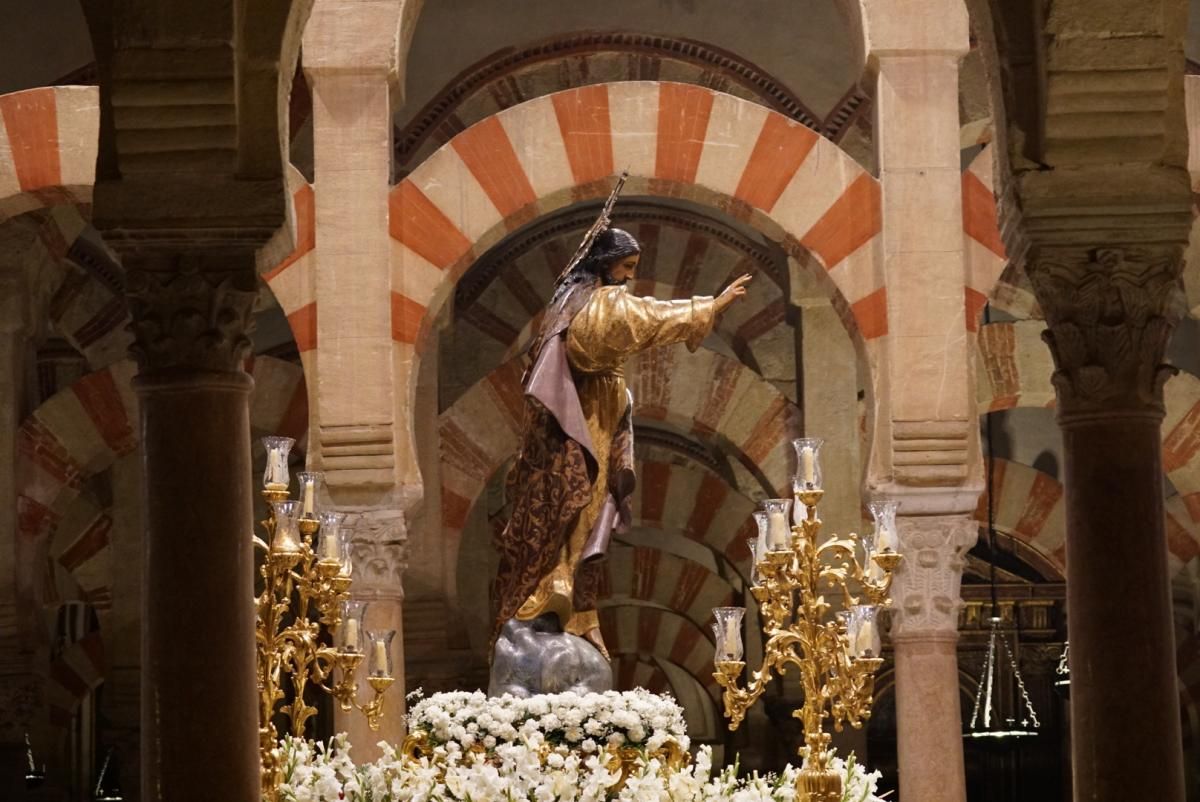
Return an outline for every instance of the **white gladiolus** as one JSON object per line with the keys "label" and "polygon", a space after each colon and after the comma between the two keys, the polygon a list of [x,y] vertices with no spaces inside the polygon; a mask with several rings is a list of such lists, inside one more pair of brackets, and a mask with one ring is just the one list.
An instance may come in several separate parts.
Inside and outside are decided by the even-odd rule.
{"label": "white gladiolus", "polygon": [[[481,693],[449,692],[416,701],[409,716],[409,732],[422,736],[427,753],[417,759],[400,757],[393,746],[381,743],[382,757],[371,763],[356,766],[350,756],[350,745],[343,734],[322,745],[286,737],[278,751],[284,774],[279,797],[286,802],[420,802],[622,802],[781,802],[794,799],[798,769],[790,765],[778,774],[737,777],[733,766],[713,775],[711,747],[700,746],[689,764],[673,770],[664,764],[660,750],[672,742],[689,749],[682,712],[674,700],[640,690],[624,693],[550,695],[525,699],[507,697],[489,699]],[[833,756],[829,767],[843,775],[843,802],[882,802],[877,794],[878,772],[868,773],[853,760]],[[637,753],[619,790],[622,770],[608,770],[609,749],[619,745]]]}

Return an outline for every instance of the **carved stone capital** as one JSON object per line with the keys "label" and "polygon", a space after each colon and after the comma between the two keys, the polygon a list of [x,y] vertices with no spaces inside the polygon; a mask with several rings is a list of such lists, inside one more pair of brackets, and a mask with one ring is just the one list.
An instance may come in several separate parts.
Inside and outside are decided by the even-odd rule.
{"label": "carved stone capital", "polygon": [[172,369],[230,372],[239,371],[252,346],[253,314],[258,296],[253,271],[205,269],[200,257],[177,255],[127,261],[128,278],[127,291],[133,321],[131,327],[136,341],[130,349],[143,373]]}
{"label": "carved stone capital", "polygon": [[1162,361],[1172,329],[1185,312],[1181,283],[1182,249],[1176,246],[1147,247],[1077,248],[1038,248],[1026,267],[1049,328],[1043,335],[1055,362],[1053,382],[1058,394],[1059,418],[1063,423],[1109,414],[1163,416],[1163,383],[1177,371]]}
{"label": "carved stone capital", "polygon": [[977,540],[978,525],[969,515],[944,516],[900,516],[897,521],[903,559],[896,571],[892,587],[893,611],[892,639],[926,635],[952,635],[957,632],[959,611],[963,605],[960,588],[966,553]]}
{"label": "carved stone capital", "polygon": [[342,526],[350,529],[354,579],[353,594],[357,597],[403,599],[402,579],[408,558],[406,521],[403,513],[396,510],[378,510],[347,514]]}

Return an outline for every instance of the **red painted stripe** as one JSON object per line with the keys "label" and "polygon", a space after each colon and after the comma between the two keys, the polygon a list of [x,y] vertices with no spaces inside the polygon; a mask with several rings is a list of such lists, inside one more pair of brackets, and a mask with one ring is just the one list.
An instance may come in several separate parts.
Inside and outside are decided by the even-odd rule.
{"label": "red painted stripe", "polygon": [[696,495],[695,503],[687,527],[688,535],[695,540],[703,541],[718,511],[724,503],[729,491],[729,485],[718,476],[706,473],[702,479]]}
{"label": "red painted stripe", "polygon": [[986,295],[970,287],[965,287],[965,305],[966,327],[968,331],[975,332],[979,332],[982,311],[989,300]]}
{"label": "red painted stripe", "polygon": [[486,380],[500,402],[502,408],[511,427],[515,431],[519,430],[524,414],[524,390],[522,384],[523,366],[521,360],[513,359],[487,376]]}
{"label": "red painted stripe", "polygon": [[686,183],[694,183],[702,152],[714,98],[713,92],[705,88],[693,85],[662,83],[660,88],[655,176],[661,178]]}
{"label": "red painted stripe", "polygon": [[831,269],[881,231],[880,192],[879,184],[869,175],[864,174],[856,179],[804,236],[801,240],[801,244],[820,258],[826,269]]}
{"label": "red painted stripe", "polygon": [[969,171],[964,171],[962,175],[962,198],[964,230],[967,235],[1001,258],[1006,258],[1006,251],[1000,235],[996,202],[993,192],[975,175]]}
{"label": "red painted stripe", "polygon": [[642,465],[641,492],[641,516],[644,520],[655,521],[661,521],[665,507],[666,498],[670,483],[671,473],[671,466],[666,463],[647,461]]}
{"label": "red painted stripe", "polygon": [[1200,449],[1200,402],[1196,402],[1171,430],[1164,439],[1162,447],[1164,472],[1171,473],[1189,464]]}
{"label": "red painted stripe", "polygon": [[767,212],[772,209],[818,140],[818,135],[810,129],[773,112],[767,116],[738,185],[735,196]]}
{"label": "red painted stripe", "polygon": [[851,305],[851,310],[863,338],[869,340],[888,334],[887,287],[879,289],[856,302]]}
{"label": "red painted stripe", "polygon": [[1035,539],[1041,532],[1049,516],[1062,497],[1063,491],[1062,485],[1051,476],[1038,472],[1035,477],[1020,517],[1015,526],[1016,533],[1028,541]]}
{"label": "red painted stripe", "polygon": [[315,248],[315,198],[313,188],[306,184],[293,194],[293,202],[296,220],[296,245],[292,252],[277,266],[263,274],[263,279],[268,282]]}
{"label": "red painted stripe", "polygon": [[57,121],[56,96],[53,88],[43,88],[0,96],[0,115],[6,128],[15,170],[20,188],[25,191],[62,184]]}
{"label": "red painted stripe", "polygon": [[392,292],[391,297],[391,327],[393,340],[398,342],[415,343],[419,334],[421,324],[426,310],[424,306],[400,293]]}
{"label": "red painted stripe", "polygon": [[465,525],[472,506],[472,500],[464,497],[443,486],[441,490],[441,504],[443,525],[455,529],[462,529]]}
{"label": "red painted stripe", "polygon": [[670,660],[678,665],[686,665],[688,658],[701,640],[703,632],[699,629],[684,625],[680,628],[673,644],[670,649],[669,656]]}
{"label": "red painted stripe", "polygon": [[433,202],[409,180],[404,180],[389,194],[389,232],[391,237],[401,242],[435,266],[444,269],[453,265],[471,249],[471,242]]}
{"label": "red painted stripe", "polygon": [[109,544],[109,536],[113,526],[113,519],[108,515],[102,513],[96,517],[78,539],[67,548],[58,558],[58,562],[69,571],[72,571],[93,557]]}
{"label": "red painted stripe", "polygon": [[778,396],[769,404],[756,423],[742,448],[747,457],[757,463],[765,459],[772,449],[782,441],[789,431],[795,410],[786,397]]}
{"label": "red painted stripe", "polygon": [[136,447],[136,439],[111,371],[105,370],[88,375],[71,386],[72,391],[105,443],[118,455],[130,454]]}
{"label": "red painted stripe", "polygon": [[593,85],[557,93],[551,96],[557,119],[574,179],[577,184],[584,184],[614,174],[608,92],[604,85]]}
{"label": "red painted stripe", "polygon": [[303,352],[311,350],[317,347],[317,309],[316,302],[311,302],[288,315],[287,318],[297,345],[298,351]]}
{"label": "red painted stripe", "polygon": [[452,140],[453,147],[502,215],[506,217],[537,201],[535,192],[506,132],[498,118],[490,117],[461,133]]}

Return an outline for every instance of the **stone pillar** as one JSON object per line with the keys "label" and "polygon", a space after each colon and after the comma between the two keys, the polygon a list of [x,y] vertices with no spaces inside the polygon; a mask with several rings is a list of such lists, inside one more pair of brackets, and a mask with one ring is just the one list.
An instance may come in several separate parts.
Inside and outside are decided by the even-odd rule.
{"label": "stone pillar", "polygon": [[977,524],[967,515],[903,516],[897,520],[904,560],[895,576],[892,593],[894,605],[891,639],[894,646],[899,777],[901,798],[926,802],[966,802],[957,652],[961,576],[966,554],[977,538]]}
{"label": "stone pillar", "polygon": [[251,312],[256,298],[252,251],[203,256],[168,254],[124,256],[139,372],[133,383],[139,398],[143,469],[145,540],[141,723],[142,798],[146,800],[256,802],[260,792],[255,667],[255,619],[253,604],[252,510],[248,395],[253,383],[241,366],[250,349]]}
{"label": "stone pillar", "polygon": [[1054,378],[1063,443],[1071,684],[1070,703],[1074,799],[1092,802],[1144,799],[1180,802],[1185,798],[1182,747],[1166,542],[1160,424],[1164,415],[1162,387],[1175,370],[1162,362],[1169,335],[1183,311],[1180,285],[1181,247],[1163,245],[1139,247],[1038,247],[1027,268],[1049,327],[1044,336],[1055,361]]}
{"label": "stone pillar", "polygon": [[[405,735],[405,674],[403,640],[403,595],[402,579],[407,563],[407,534],[403,514],[386,511],[351,514],[344,523],[352,531],[353,569],[353,598],[369,603],[363,625],[367,631],[393,629],[396,633],[392,643],[395,683],[385,696],[384,715],[378,731],[371,731],[364,716],[354,711],[335,713],[335,731],[348,733],[358,761],[374,760],[382,755],[376,744],[381,741],[400,745]],[[360,676],[360,700],[370,699],[370,690]]]}
{"label": "stone pillar", "polygon": [[[304,33],[304,68],[313,96],[313,131],[315,184],[317,347],[310,387],[315,387],[310,445],[339,506],[377,506],[396,481],[397,401],[404,396],[395,379],[388,213],[392,124],[390,95],[394,74],[401,0],[317,0]],[[357,496],[349,499],[340,487]]]}

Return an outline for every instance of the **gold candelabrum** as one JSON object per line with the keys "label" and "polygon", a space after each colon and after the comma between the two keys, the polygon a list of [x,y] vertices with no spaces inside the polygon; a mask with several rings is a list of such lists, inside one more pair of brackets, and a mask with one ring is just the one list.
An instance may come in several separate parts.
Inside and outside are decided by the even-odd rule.
{"label": "gold candelabrum", "polygon": [[[822,441],[813,437],[794,440],[799,469],[793,484],[793,499],[769,499],[755,515],[760,533],[749,541],[753,564],[751,593],[758,603],[765,641],[761,668],[752,672],[745,689],[738,682],[745,666],[741,627],[746,609],[735,606],[714,609],[716,638],[715,678],[722,687],[725,712],[734,731],[774,677],[797,667],[805,701],[792,715],[803,723],[805,746],[799,751],[805,760],[797,781],[797,797],[806,802],[841,802],[843,778],[830,768],[830,734],[824,730],[827,718],[839,732],[845,723],[859,729],[870,714],[876,673],[883,663],[876,611],[888,605],[892,573],[901,560],[895,520],[897,502],[881,500],[868,505],[876,522],[873,535],[820,538],[821,521],[816,510],[823,494],[819,452]],[[842,606],[839,611],[825,594]]]}
{"label": "gold candelabrum", "polygon": [[[316,501],[323,475],[315,472],[299,473],[300,500],[290,500],[287,458],[294,440],[282,437],[268,437],[263,440],[268,455],[262,493],[271,515],[261,523],[267,539],[254,538],[255,545],[265,552],[261,567],[262,589],[255,601],[257,613],[256,641],[263,799],[276,800],[284,766],[279,765],[277,751],[279,733],[273,720],[279,711],[288,718],[290,732],[302,737],[307,721],[318,712],[305,694],[312,685],[331,695],[345,712],[356,708],[366,716],[369,727],[377,731],[383,714],[383,695],[395,681],[390,649],[395,630],[365,631],[362,623],[367,604],[350,599],[352,564],[348,533],[341,528],[342,514],[331,511],[318,512]],[[369,701],[360,704],[357,672],[367,659],[367,681],[373,693]],[[285,697],[284,681],[291,682],[291,699]],[[322,624],[334,635],[331,639],[322,638]]]}

